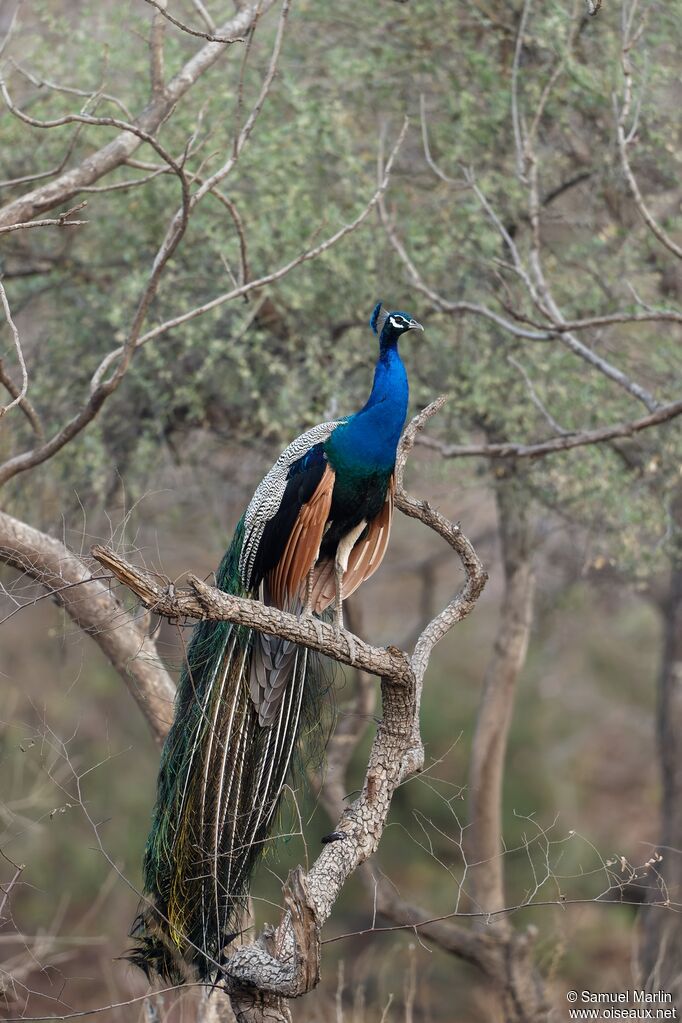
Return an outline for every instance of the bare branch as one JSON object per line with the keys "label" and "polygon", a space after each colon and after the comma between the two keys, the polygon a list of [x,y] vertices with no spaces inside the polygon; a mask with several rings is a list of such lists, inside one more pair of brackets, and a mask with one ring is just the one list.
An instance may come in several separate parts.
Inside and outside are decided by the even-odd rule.
{"label": "bare branch", "polygon": [[[552,325],[552,333],[558,335],[567,331],[577,331],[588,330],[616,324],[627,326],[633,324],[648,322],[669,322],[682,324],[682,312],[647,307],[645,312],[641,313],[629,312],[624,311],[601,315],[596,315],[575,320],[567,320]],[[543,324],[535,324],[541,328]]]}
{"label": "bare branch", "polygon": [[531,0],[524,0],[515,46],[511,80],[511,111],[515,145],[517,175],[520,180],[525,180],[525,140],[518,100],[518,75],[524,36],[528,17],[530,12]]}
{"label": "bare branch", "polygon": [[420,119],[423,151],[427,163],[436,175],[444,182],[454,187],[466,187],[465,183],[460,182],[446,174],[442,170],[436,163],[431,153],[428,135],[428,129],[426,119],[426,107],[424,94],[420,94]]}
{"label": "bare branch", "polygon": [[[38,440],[44,440],[44,429],[38,413],[32,403],[25,394],[22,396],[21,391],[5,368],[4,361],[0,357],[0,384],[2,384],[16,402],[28,420]],[[0,416],[7,410],[3,409]]]}
{"label": "bare branch", "polygon": [[[183,168],[156,140],[149,136],[149,141],[177,174],[181,182],[183,194],[183,206],[175,214],[155,258],[147,284],[140,299],[126,342],[108,354],[93,374],[89,399],[70,421],[41,446],[24,452],[9,459],[0,468],[0,485],[16,475],[46,461],[86,427],[93,420],[108,397],[118,386],[126,373],[135,351],[145,343],[175,327],[227,302],[282,278],[301,263],[318,257],[362,224],[379,201],[388,186],[393,165],[407,130],[406,120],[387,163],[384,175],[377,189],[362,211],[350,224],[346,224],[323,242],[302,253],[277,270],[256,280],[248,281],[205,304],[141,334],[142,326],[163,271],[186,229],[190,212],[191,203],[187,176]],[[104,376],[115,363],[116,367],[108,379]],[[277,42],[274,53],[279,52]]]}
{"label": "bare branch", "polygon": [[211,33],[215,32],[215,23],[209,13],[202,1],[203,0],[192,0],[193,5]]}
{"label": "bare branch", "polygon": [[316,650],[344,663],[362,668],[375,675],[385,675],[403,682],[410,677],[410,669],[406,656],[396,649],[373,647],[342,629],[338,634],[330,623],[298,617],[251,599],[234,596],[207,584],[190,573],[187,577],[190,590],[179,589],[145,569],[134,566],[109,548],[97,545],[92,548],[91,555],[135,594],[145,606],[156,614],[173,619],[224,620],[247,626],[261,632],[280,636],[303,646]]}
{"label": "bare branch", "polygon": [[106,193],[116,191],[120,191],[141,186],[154,179],[162,175],[172,173],[172,168],[163,166],[143,176],[103,185],[99,185],[83,186],[79,191],[83,193]]}
{"label": "bare branch", "polygon": [[30,126],[46,130],[74,123],[99,127],[115,127],[134,135],[154,148],[161,157],[176,174],[180,175],[182,171],[181,167],[154,135],[133,123],[109,116],[96,116],[83,113],[73,113],[49,120],[42,120],[32,117],[15,105],[9,93],[5,80],[0,75],[0,91],[7,107],[14,116]]}
{"label": "bare branch", "polygon": [[132,116],[128,108],[118,97],[107,93],[98,88],[95,92],[60,84],[39,76],[25,68],[11,57],[9,63],[24,77],[39,89],[44,89],[85,98],[87,102],[81,112],[85,112],[86,107],[100,101],[104,101],[110,103],[118,108],[127,119],[132,120]]}
{"label": "bare branch", "polygon": [[628,154],[628,148],[636,139],[635,129],[627,130],[627,123],[631,110],[633,90],[633,75],[630,53],[637,40],[639,32],[631,34],[631,18],[625,20],[621,58],[621,63],[624,81],[622,101],[620,111],[617,115],[616,128],[618,148],[624,174],[638,211],[653,234],[663,246],[677,258],[682,260],[682,248],[675,242],[654,217],[648,207],[641,192],[637,179],[632,170]]}
{"label": "bare branch", "polygon": [[456,925],[447,917],[439,919],[429,919],[423,910],[402,898],[393,887],[384,878],[376,878],[377,910],[381,915],[395,922],[396,927],[407,930],[413,929],[425,938],[429,939],[446,951],[476,966],[491,978],[501,974],[503,952],[500,943],[492,933],[481,933]]}
{"label": "bare branch", "polygon": [[159,14],[161,16],[176,27],[180,29],[185,33],[194,37],[202,38],[211,42],[223,44],[229,44],[246,41],[244,36],[236,36],[228,37],[217,35],[210,31],[206,32],[194,29],[179,20],[169,13],[166,9],[165,3],[161,4],[160,0],[145,0],[150,6],[154,7]]}
{"label": "bare branch", "polygon": [[548,410],[540,398],[524,366],[510,354],[507,358],[508,363],[518,370],[524,381],[531,401],[535,406],[551,428],[559,435],[566,435],[571,432],[561,427]]}
{"label": "bare branch", "polygon": [[445,458],[470,457],[519,458],[534,458],[552,453],[604,442],[621,437],[631,436],[648,428],[659,425],[673,419],[682,414],[682,399],[661,406],[653,413],[640,419],[583,432],[564,435],[533,444],[501,443],[473,445],[448,444],[427,436],[419,438],[418,443],[439,451]]}
{"label": "bare branch", "polygon": [[[141,294],[126,342],[115,353],[121,356],[116,367],[108,379],[97,378],[93,383],[88,401],[64,427],[40,446],[9,459],[0,470],[0,484],[19,472],[42,463],[58,451],[92,421],[108,397],[116,390],[128,369],[136,348],[139,336],[150,305],[156,293],[160,279],[169,260],[183,237],[188,224],[190,200],[189,183],[183,167],[150,135],[148,140],[179,178],[182,192],[182,206],[172,219],[156,255],[146,284]],[[0,88],[6,89],[0,78]]]}
{"label": "bare branch", "polygon": [[85,563],[59,541],[0,511],[0,561],[10,565],[34,579],[54,596],[77,625],[94,639],[123,679],[140,708],[157,742],[161,745],[171,721],[175,686],[159,659],[154,642],[136,620],[133,614],[125,609],[111,593],[106,581],[94,576]]}
{"label": "bare branch", "polygon": [[488,307],[466,301],[453,302],[445,298],[425,282],[397,234],[391,222],[384,204],[380,201],[379,208],[381,220],[391,244],[408,271],[409,276],[415,288],[430,300],[436,309],[455,315],[476,315],[489,320],[502,328],[513,336],[535,341],[552,341],[553,334],[551,330],[532,330],[511,321]]}
{"label": "bare branch", "polygon": [[76,143],[84,126],[78,124],[75,130],[60,163],[50,170],[0,181],[0,188],[11,187],[21,184],[31,183],[40,180],[54,176],[62,172],[75,148]]}
{"label": "bare branch", "polygon": [[0,301],[2,305],[5,318],[13,337],[15,348],[21,371],[22,382],[19,390],[14,396],[12,401],[6,406],[0,406],[0,418],[15,406],[20,405],[25,402],[28,386],[28,375],[18,330],[12,316],[11,311],[5,290],[1,280],[0,281]]}
{"label": "bare branch", "polygon": [[10,19],[8,27],[4,37],[0,42],[0,55],[1,57],[11,39],[16,23],[18,14],[21,6],[22,0],[16,0],[16,3]]}
{"label": "bare branch", "polygon": [[[125,130],[109,143],[92,153],[76,167],[60,176],[55,180],[28,193],[7,204],[0,212],[0,226],[31,220],[38,215],[68,201],[77,194],[83,185],[90,185],[128,160],[140,146],[142,138],[139,132],[154,134],[172,110],[201,77],[225,52],[224,44],[207,41],[167,84],[163,94],[151,102],[135,121],[136,132]],[[257,17],[271,7],[275,0],[255,0],[241,6],[234,16],[221,26],[217,34],[221,36],[240,35],[249,31]]]}
{"label": "bare branch", "polygon": [[[456,315],[471,313],[485,317],[515,336],[535,340],[556,340],[645,405],[653,414],[660,404],[648,390],[576,337],[554,297],[542,265],[540,227],[540,211],[543,204],[540,198],[536,144],[538,132],[552,89],[565,67],[567,57],[577,37],[581,20],[577,7],[571,20],[571,29],[565,53],[559,57],[541,93],[529,130],[525,129],[518,101],[518,68],[525,26],[530,9],[530,0],[525,0],[518,30],[512,75],[512,118],[517,156],[517,177],[528,189],[528,218],[531,228],[530,249],[527,266],[513,237],[478,186],[471,172],[467,172],[466,178],[511,255],[513,268],[545,322],[540,323],[537,330],[513,323],[486,307],[466,302],[450,302],[425,284],[390,222],[384,206],[380,204],[380,213],[391,244],[403,262],[415,286],[441,310]],[[627,322],[627,317],[615,314],[611,317],[595,317],[579,322],[581,330],[607,322]],[[664,316],[672,321],[682,319],[675,312]],[[425,149],[428,163],[432,164],[426,140]],[[436,166],[435,171],[441,179],[447,180]],[[658,315],[649,311],[652,320]]]}
{"label": "bare branch", "polygon": [[150,40],[150,65],[152,92],[152,98],[163,94],[165,83],[164,56],[164,48],[166,21],[164,20],[167,16],[166,11],[167,0],[158,3],[153,0],[148,0],[156,9],[152,22]]}
{"label": "bare branch", "polygon": [[554,297],[542,266],[540,228],[540,213],[541,205],[538,180],[538,165],[533,136],[528,135],[525,142],[526,171],[522,180],[528,184],[529,200],[529,216],[532,238],[529,257],[530,270],[526,269],[513,239],[470,174],[471,185],[483,207],[511,253],[515,270],[525,286],[534,304],[549,321],[546,328],[559,342],[645,405],[651,413],[658,408],[658,402],[649,391],[607,360],[592,350],[567,329],[564,316]]}
{"label": "bare branch", "polygon": [[82,209],[87,205],[87,201],[82,201],[61,214],[56,218],[44,219],[9,225],[4,227],[0,227],[0,234],[9,233],[20,230],[53,226],[62,227],[80,226],[90,223],[86,220],[73,220],[67,219],[75,213]]}
{"label": "bare branch", "polygon": [[[214,309],[227,302],[264,287],[281,279],[304,262],[317,258],[359,227],[378,204],[387,190],[395,160],[406,134],[407,126],[406,120],[386,165],[385,172],[379,186],[362,210],[350,223],[343,226],[324,241],[300,254],[275,271],[247,282],[187,312],[170,319],[151,329],[138,338],[137,348],[161,335]],[[122,347],[110,352],[93,376],[93,386],[95,386],[112,361],[122,353]],[[0,483],[4,480],[0,470]]]}
{"label": "bare branch", "polygon": [[15,887],[25,868],[25,864],[16,864],[7,857],[6,854],[2,853],[3,857],[15,867],[15,872],[13,876],[6,885],[0,885],[0,892],[2,892],[2,897],[0,900],[0,923],[4,921],[4,910],[8,900],[14,887]]}
{"label": "bare branch", "polygon": [[283,0],[277,31],[269,64],[263,80],[259,94],[251,111],[236,139],[232,154],[228,160],[215,172],[206,179],[192,198],[192,208],[210,191],[231,173],[250,137],[256,122],[269,93],[274,80],[281,52],[285,29],[290,8],[291,0]]}
{"label": "bare branch", "polygon": [[487,580],[487,575],[471,543],[464,535],[458,525],[452,523],[426,501],[414,499],[404,490],[403,477],[406,461],[419,433],[429,419],[443,407],[446,398],[442,396],[433,402],[414,418],[404,432],[398,452],[395,475],[396,487],[394,500],[397,508],[410,518],[417,519],[445,539],[458,556],[466,572],[466,581],[462,590],[427,624],[418,638],[411,657],[411,664],[416,677],[415,697],[416,701],[415,727],[418,735],[418,716],[424,675],[434,646],[447,634],[454,625],[470,613],[479,597]]}

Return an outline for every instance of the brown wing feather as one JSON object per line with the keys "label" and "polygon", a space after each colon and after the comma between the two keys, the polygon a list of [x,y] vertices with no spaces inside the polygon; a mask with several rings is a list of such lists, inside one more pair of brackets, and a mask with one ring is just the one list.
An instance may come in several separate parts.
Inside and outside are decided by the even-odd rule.
{"label": "brown wing feather", "polygon": [[[342,595],[344,600],[349,596],[378,569],[385,555],[389,540],[393,510],[394,480],[391,476],[384,506],[379,514],[369,523],[366,536],[354,546],[349,557],[348,567],[344,575],[342,585]],[[334,562],[330,560],[319,563],[315,568],[313,583],[313,609],[319,614],[334,602],[335,596]]]}
{"label": "brown wing feather", "polygon": [[289,601],[298,595],[310,569],[316,560],[330,509],[335,476],[334,470],[328,464],[319,483],[311,498],[301,509],[295,521],[283,553],[278,563],[269,574],[267,582],[272,604],[283,609]]}

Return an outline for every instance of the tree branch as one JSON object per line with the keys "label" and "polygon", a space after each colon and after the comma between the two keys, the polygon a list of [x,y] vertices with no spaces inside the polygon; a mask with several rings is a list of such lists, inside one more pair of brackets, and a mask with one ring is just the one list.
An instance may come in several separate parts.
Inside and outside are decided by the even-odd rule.
{"label": "tree branch", "polygon": [[[17,389],[12,384],[8,385],[8,390],[14,395],[12,400],[7,406],[0,406],[0,418],[16,406],[22,406],[26,411],[26,398],[28,386],[28,375],[19,333],[13,318],[5,290],[0,279],[0,303],[3,309],[5,319],[12,335],[17,356],[21,371],[22,386]],[[4,384],[8,380],[3,367],[2,372]]]}
{"label": "tree branch", "polygon": [[[50,458],[78,434],[93,420],[108,397],[118,386],[126,371],[135,352],[144,344],[169,330],[233,299],[249,293],[282,278],[300,264],[318,257],[360,226],[367,218],[387,189],[394,161],[408,129],[405,122],[387,163],[383,177],[373,195],[353,221],[344,225],[332,235],[319,244],[300,254],[278,269],[258,279],[247,281],[207,303],[141,334],[142,326],[163,270],[185,231],[190,213],[190,204],[187,176],[182,167],[170,158],[177,169],[183,188],[183,206],[173,217],[154,261],[147,284],[140,299],[126,342],[109,353],[96,369],[91,379],[89,399],[73,417],[61,429],[42,445],[11,457],[0,466],[0,486],[16,475],[32,468]],[[105,380],[105,373],[119,360],[111,376]]]}
{"label": "tree branch", "polygon": [[[142,143],[142,136],[125,129],[109,143],[92,153],[76,167],[62,174],[52,182],[35,189],[12,201],[0,210],[0,227],[31,220],[40,214],[72,199],[83,185],[90,185],[126,162]],[[225,53],[225,43],[207,41],[168,83],[162,95],[156,96],[134,122],[134,127],[144,134],[154,134],[174,108],[199,79]],[[220,36],[239,36],[248,32],[256,20],[273,5],[274,0],[257,0],[242,5],[235,15],[221,26],[216,34]]]}
{"label": "tree branch", "polygon": [[438,451],[444,458],[473,457],[477,456],[491,458],[536,458],[544,455],[599,443],[622,437],[628,437],[647,429],[667,422],[682,414],[682,399],[661,406],[653,413],[640,419],[577,433],[566,434],[533,444],[503,443],[465,445],[449,444],[438,439],[425,436],[418,437],[418,444]]}
{"label": "tree branch", "polygon": [[641,33],[641,28],[632,34],[632,17],[624,17],[624,24],[621,57],[621,64],[624,82],[622,103],[616,119],[616,131],[618,148],[623,172],[637,209],[649,229],[662,245],[678,259],[682,259],[682,248],[677,244],[657,221],[650,211],[639,188],[639,184],[629,161],[628,148],[636,140],[636,123],[628,131],[626,126],[630,114],[633,92],[632,69],[630,53]]}
{"label": "tree branch", "polygon": [[0,228],[0,234],[9,233],[20,230],[53,226],[63,227],[80,226],[90,223],[86,220],[68,220],[72,215],[83,208],[87,205],[87,201],[83,201],[60,214],[57,218],[42,219],[13,224]]}
{"label": "tree branch", "polygon": [[157,0],[145,0],[146,3],[155,8],[158,13],[165,19],[186,34],[207,40],[211,42],[224,44],[230,44],[238,42],[244,42],[244,36],[239,36],[227,37],[210,32],[206,32],[194,29],[180,21],[168,12],[163,4]]}
{"label": "tree branch", "polygon": [[228,621],[249,627],[259,632],[276,635],[327,655],[343,663],[363,668],[375,675],[387,675],[398,681],[406,682],[411,674],[406,655],[396,649],[373,647],[344,630],[338,634],[331,624],[307,617],[301,618],[248,598],[237,597],[209,585],[192,574],[187,575],[190,590],[177,589],[167,578],[160,582],[158,575],[133,565],[109,548],[95,544],[91,551],[92,556],[138,597],[144,606],[156,614],[175,620],[190,618],[199,620]]}
{"label": "tree branch", "polygon": [[157,743],[162,743],[171,721],[175,688],[169,675],[161,663],[154,643],[131,612],[127,611],[113,595],[107,582],[94,576],[86,564],[63,543],[0,511],[0,561],[19,570],[42,585],[66,611],[77,626],[92,637],[124,680],[143,714]]}

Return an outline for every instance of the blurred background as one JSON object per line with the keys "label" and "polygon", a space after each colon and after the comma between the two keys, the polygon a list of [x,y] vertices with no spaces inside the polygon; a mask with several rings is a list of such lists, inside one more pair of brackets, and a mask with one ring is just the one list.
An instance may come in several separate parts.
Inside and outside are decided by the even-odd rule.
{"label": "blurred background", "polygon": [[[186,168],[194,190],[236,151],[235,168],[197,206],[146,310],[145,331],[284,267],[358,217],[373,196],[406,115],[411,118],[382,202],[352,231],[317,256],[149,340],[97,415],[51,456],[3,476],[3,513],[61,542],[86,563],[91,543],[106,542],[180,583],[185,572],[211,576],[256,485],[286,442],[316,421],[360,409],[370,389],[376,343],[366,323],[376,300],[414,314],[427,330],[402,344],[414,413],[442,392],[449,399],[408,462],[408,488],[460,523],[491,577],[474,611],[437,647],[425,680],[422,714],[427,769],[399,788],[373,869],[428,918],[462,912],[455,924],[513,947],[514,936],[530,936],[540,997],[516,1016],[480,967],[433,938],[374,914],[371,889],[352,877],[323,932],[322,985],[291,1007],[295,1021],[565,1019],[566,990],[666,989],[682,999],[680,681],[682,606],[682,436],[675,416],[603,439],[591,436],[603,426],[636,423],[679,399],[682,277],[679,106],[681,1],[587,4],[414,0],[371,4],[294,0],[284,25],[278,4],[264,4],[241,43],[228,46],[151,132]],[[0,820],[1,982],[6,1018],[56,1016],[125,1001],[148,991],[143,976],[121,958],[136,909],[159,751],[120,674],[62,607],[36,567],[20,570],[0,529]],[[121,127],[70,122],[50,128],[25,121],[54,122],[75,111],[129,122],[154,103],[154,82],[170,80],[236,12],[231,3],[178,0],[167,9],[198,36],[172,25],[148,2],[0,2],[0,58],[6,90],[0,117],[0,201],[6,205],[92,159]],[[48,439],[85,405],[93,372],[127,337],[154,258],[181,196],[177,178],[151,146],[140,149],[43,215],[51,217],[86,199],[82,226],[0,232],[0,273],[26,361],[30,399]],[[354,629],[370,643],[407,646],[463,583],[463,570],[442,542],[420,524],[398,516],[383,569],[349,601]],[[286,872],[316,854],[333,825],[316,795],[319,779],[300,780],[282,820],[282,837],[261,867],[253,893],[256,921],[276,922]],[[494,867],[503,883],[503,904],[486,900],[473,776],[482,693],[494,701],[494,758],[504,762]],[[198,1019],[192,993],[155,1000],[110,1009],[110,1019]],[[2,463],[42,444],[29,415],[16,406],[0,422]],[[173,675],[180,668],[189,627],[153,621],[157,651]],[[344,785],[350,797],[362,783],[378,707],[365,712]],[[357,718],[356,674],[339,666],[334,679],[335,719]],[[21,382],[12,332],[2,328],[3,373]],[[277,31],[284,26],[282,48],[262,109],[258,106]],[[527,453],[523,447],[562,437],[569,449]],[[234,139],[255,110],[254,130],[237,153]],[[153,59],[154,32],[163,38],[163,65]],[[484,913],[514,907],[503,924]],[[131,621],[140,614],[119,589]],[[494,782],[487,806],[498,813]]]}

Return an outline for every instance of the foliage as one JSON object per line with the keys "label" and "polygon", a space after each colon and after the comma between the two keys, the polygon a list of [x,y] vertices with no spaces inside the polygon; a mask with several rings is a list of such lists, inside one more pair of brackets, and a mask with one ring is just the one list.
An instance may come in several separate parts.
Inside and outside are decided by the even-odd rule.
{"label": "foliage", "polygon": [[[378,139],[392,137],[404,113],[414,120],[388,200],[397,229],[428,281],[447,296],[492,304],[506,297],[522,314],[534,314],[513,276],[497,262],[506,257],[498,235],[470,190],[450,186],[431,173],[420,146],[420,103],[432,153],[448,175],[458,178],[463,164],[474,168],[480,188],[526,249],[526,196],[517,179],[509,102],[517,17],[507,4],[461,5],[445,18],[440,4],[385,5],[379,17],[356,0],[339,11],[309,0],[293,8],[279,77],[228,187],[246,226],[251,274],[267,273],[352,216],[372,190]],[[186,431],[200,427],[227,439],[276,444],[328,412],[351,410],[366,391],[369,337],[364,322],[375,297],[412,307],[428,320],[429,330],[418,351],[408,350],[416,404],[445,388],[453,393],[448,433],[459,440],[479,431],[521,441],[548,434],[510,354],[522,362],[547,408],[566,430],[584,428],[632,416],[632,401],[559,345],[518,342],[481,318],[454,321],[421,309],[381,228],[373,221],[314,263],[306,263],[268,291],[267,305],[258,313],[259,294],[193,320],[143,349],[126,384],[96,425],[54,463],[60,486],[77,484],[81,500],[101,500],[112,485],[112,464],[133,488],[143,485],[161,444],[181,460]],[[540,128],[541,188],[545,196],[582,170],[592,176],[547,207],[546,267],[567,317],[637,308],[630,286],[650,301],[671,281],[668,261],[637,220],[626,193],[613,144],[612,94],[620,91],[618,18],[584,21],[573,46],[569,48],[570,12],[559,3],[532,12],[520,55],[521,107],[528,120],[558,58],[565,59]],[[168,212],[178,201],[178,183],[164,174],[139,189],[91,195],[88,227],[66,236],[36,232],[9,241],[2,268],[13,277],[14,298],[36,330],[31,353],[32,395],[52,426],[76,403],[97,361],[125,331]],[[626,538],[617,557],[632,571],[643,533],[656,545],[666,534],[666,501],[679,448],[673,430],[636,445],[634,473],[613,450],[565,455],[534,466],[530,478],[535,496],[592,525],[597,517],[612,535]],[[44,47],[36,25],[21,33],[21,62],[36,75],[55,81],[72,65],[70,85],[122,94],[133,112],[145,104],[148,12],[133,3],[114,25],[100,5],[80,4],[67,15],[41,11],[54,45]],[[272,18],[259,27],[244,73],[243,103],[239,104],[240,59],[231,59],[208,75],[162,129],[161,140],[171,152],[181,153],[190,132],[197,135],[188,170],[206,173],[228,148],[255,95],[271,42]],[[675,182],[678,155],[668,139],[680,19],[679,3],[653,6],[638,52],[643,77],[637,162],[653,200]],[[209,195],[200,207],[154,305],[153,318],[160,321],[225,291],[239,263],[238,239],[227,211]],[[593,343],[665,397],[674,394],[673,360],[680,330],[645,324],[607,327]],[[3,175],[19,175],[33,165],[37,137],[41,162],[58,163],[74,128],[45,132],[6,119]],[[35,116],[55,116],[74,108],[72,95],[36,89],[15,73],[12,87]],[[177,69],[194,42],[169,30],[165,65]],[[72,159],[85,154],[95,136],[80,132]],[[114,176],[121,181],[141,172],[124,169]]]}

